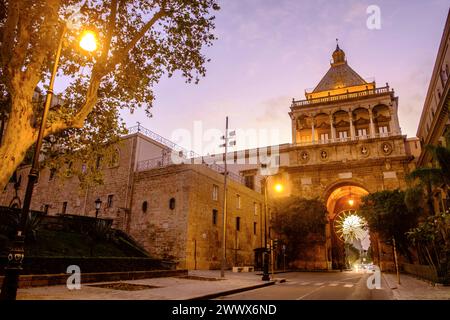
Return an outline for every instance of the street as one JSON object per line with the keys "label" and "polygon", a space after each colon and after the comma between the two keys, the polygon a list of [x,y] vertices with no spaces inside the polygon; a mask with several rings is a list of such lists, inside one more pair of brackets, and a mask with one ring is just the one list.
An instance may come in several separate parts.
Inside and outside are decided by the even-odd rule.
{"label": "street", "polygon": [[370,273],[342,272],[293,272],[276,274],[274,279],[286,279],[285,283],[278,283],[274,285],[241,293],[226,296],[218,298],[218,300],[389,300],[393,299],[393,293],[382,276],[381,279],[381,289],[368,289],[366,283]]}

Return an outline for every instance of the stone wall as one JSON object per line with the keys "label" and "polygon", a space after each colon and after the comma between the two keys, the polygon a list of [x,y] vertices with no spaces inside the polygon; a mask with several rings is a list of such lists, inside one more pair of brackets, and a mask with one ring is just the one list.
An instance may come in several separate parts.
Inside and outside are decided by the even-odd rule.
{"label": "stone wall", "polygon": [[[213,269],[220,268],[223,218],[223,176],[216,172],[202,165],[175,165],[164,168],[136,173],[133,194],[130,234],[140,242],[153,256],[161,258],[172,258],[178,261],[178,268],[201,269]],[[228,266],[239,265],[253,265],[253,249],[260,246],[261,233],[260,222],[260,206],[263,202],[262,195],[246,187],[229,180],[228,190],[227,255]],[[212,199],[213,185],[219,186],[217,200]],[[240,217],[240,230],[236,231],[236,217]],[[175,199],[175,208],[171,209],[169,205],[171,198]],[[236,205],[238,193],[240,197],[241,206],[239,210]],[[217,210],[216,220],[214,225],[213,218],[213,210]],[[254,214],[254,203],[257,203],[258,213]],[[147,213],[143,209],[143,204],[147,200]],[[254,222],[258,223],[254,234]]]}
{"label": "stone wall", "polygon": [[[115,227],[125,229],[126,217],[126,208],[130,198],[131,182],[130,167],[134,161],[135,151],[135,137],[130,136],[121,141],[117,146],[119,153],[119,163],[111,168],[107,165],[106,161],[102,162],[104,184],[83,190],[80,187],[80,182],[77,176],[65,177],[56,173],[54,178],[50,180],[50,171],[47,167],[40,171],[38,183],[35,186],[31,206],[31,210],[44,210],[44,206],[49,205],[48,214],[54,215],[62,212],[63,203],[67,201],[67,206],[66,213],[91,216],[95,216],[95,200],[99,197],[102,201],[102,206],[99,212],[99,217],[114,219]],[[19,199],[23,202],[30,166],[25,166],[18,169],[18,176],[21,176],[21,183],[18,193]],[[6,189],[0,192],[0,204],[8,207],[15,193],[12,183],[9,183]],[[112,205],[107,207],[108,195],[112,195]],[[73,164],[81,167],[82,163]]]}

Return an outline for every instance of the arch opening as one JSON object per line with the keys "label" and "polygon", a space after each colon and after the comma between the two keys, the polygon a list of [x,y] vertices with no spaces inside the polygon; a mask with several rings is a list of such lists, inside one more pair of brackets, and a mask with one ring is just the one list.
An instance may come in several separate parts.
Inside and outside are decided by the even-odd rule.
{"label": "arch opening", "polygon": [[370,238],[369,230],[366,222],[358,213],[358,209],[361,203],[361,198],[369,193],[362,187],[349,183],[342,185],[336,186],[329,194],[326,200],[326,204],[328,212],[329,228],[327,243],[328,243],[328,256],[333,269],[358,269],[371,263],[372,259],[371,257]]}

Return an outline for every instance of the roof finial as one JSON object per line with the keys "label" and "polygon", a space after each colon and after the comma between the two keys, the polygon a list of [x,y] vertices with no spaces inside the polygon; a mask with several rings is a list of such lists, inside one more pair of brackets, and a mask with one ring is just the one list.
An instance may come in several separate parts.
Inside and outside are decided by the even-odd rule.
{"label": "roof finial", "polygon": [[339,47],[338,41],[340,40],[337,38],[336,38],[336,50],[337,50],[341,49]]}

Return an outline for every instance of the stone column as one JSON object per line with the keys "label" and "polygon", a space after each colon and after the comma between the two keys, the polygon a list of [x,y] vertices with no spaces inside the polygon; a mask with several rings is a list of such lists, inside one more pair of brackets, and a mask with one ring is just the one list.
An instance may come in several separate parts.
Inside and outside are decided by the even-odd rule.
{"label": "stone column", "polygon": [[315,126],[314,122],[315,120],[314,115],[311,116],[312,118],[311,124],[312,128],[311,126],[312,130],[312,140],[311,140],[314,145],[315,139],[315,129],[314,124]]}
{"label": "stone column", "polygon": [[333,117],[332,113],[329,114],[330,122],[331,134],[331,138],[332,142],[334,142],[336,138],[336,132],[333,121]]}
{"label": "stone column", "polygon": [[376,131],[375,133],[375,128],[373,120],[373,115],[372,110],[371,108],[367,109],[369,110],[370,129],[370,137],[373,138],[375,137]]}
{"label": "stone column", "polygon": [[295,145],[297,143],[297,139],[298,125],[297,121],[298,121],[295,117],[292,121],[292,141]]}
{"label": "stone column", "polygon": [[400,134],[400,130],[396,107],[392,106],[390,110],[390,118],[391,116],[390,124],[391,128],[390,133],[392,132],[392,134]]}
{"label": "stone column", "polygon": [[350,134],[351,140],[354,140],[355,138],[355,132],[353,124],[353,119],[352,112],[351,110],[347,113],[349,114],[350,130]]}

